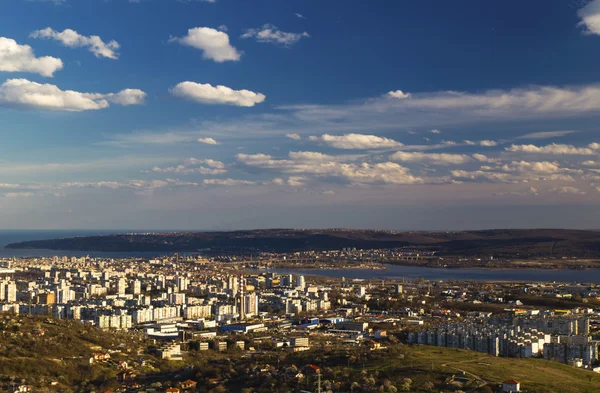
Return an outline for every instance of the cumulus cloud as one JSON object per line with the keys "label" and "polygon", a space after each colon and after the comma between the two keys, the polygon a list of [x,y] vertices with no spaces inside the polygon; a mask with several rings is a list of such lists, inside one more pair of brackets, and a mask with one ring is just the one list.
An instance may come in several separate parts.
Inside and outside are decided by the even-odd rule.
{"label": "cumulus cloud", "polygon": [[579,148],[572,145],[558,144],[552,144],[544,146],[537,146],[532,144],[524,145],[514,145],[514,144],[504,150],[511,152],[534,153],[544,154],[565,155],[591,155],[595,154],[591,147],[589,148]]}
{"label": "cumulus cloud", "polygon": [[206,27],[197,27],[188,30],[187,36],[179,38],[172,38],[171,40],[203,51],[203,57],[214,61],[220,63],[227,61],[239,61],[241,57],[241,53],[230,44],[230,40],[228,34],[222,31]]}
{"label": "cumulus cloud", "polygon": [[266,169],[283,173],[291,173],[299,175],[314,175],[327,178],[337,178],[355,184],[421,184],[424,180],[411,174],[408,168],[392,162],[370,163],[365,162],[359,163],[346,163],[333,160],[333,157],[312,152],[291,152],[288,159],[277,159],[267,154],[237,154],[237,160],[248,166]]}
{"label": "cumulus cloud", "polygon": [[205,137],[203,138],[199,138],[198,137],[197,142],[210,145],[218,145],[219,143],[214,139],[210,137]]}
{"label": "cumulus cloud", "polygon": [[475,153],[471,156],[476,160],[480,162],[490,163],[494,163],[499,161],[497,160],[499,159],[491,158],[483,154],[477,153]]}
{"label": "cumulus cloud", "polygon": [[338,149],[376,149],[395,148],[403,146],[403,144],[394,140],[373,135],[356,134],[334,135],[325,134],[321,136],[310,136],[308,140],[319,142]]}
{"label": "cumulus cloud", "polygon": [[565,187],[557,187],[550,190],[551,192],[555,192],[561,194],[568,194],[583,195],[586,193],[577,188],[568,186],[563,186]]}
{"label": "cumulus cloud", "polygon": [[109,94],[105,95],[106,99],[111,102],[120,105],[125,106],[136,105],[140,105],[144,103],[147,95],[144,91],[137,89],[125,89],[118,93],[114,94]]}
{"label": "cumulus cloud", "polygon": [[518,182],[509,174],[507,173],[502,173],[484,170],[469,171],[465,170],[452,170],[451,173],[452,177],[463,180],[477,180],[489,182],[512,183]]}
{"label": "cumulus cloud", "polygon": [[587,34],[600,35],[600,0],[591,0],[587,5],[582,8],[578,10],[578,16],[582,19],[578,25],[584,29],[584,33]]}
{"label": "cumulus cloud", "polygon": [[109,102],[121,105],[135,105],[143,103],[143,99],[146,95],[142,91],[133,89],[127,89],[117,93],[104,94],[96,93],[86,93],[69,90],[62,90],[55,85],[47,84],[41,84],[24,79],[9,79],[0,86],[0,104],[19,107],[63,111],[76,111],[97,110],[106,108],[110,106]]}
{"label": "cumulus cloud", "polygon": [[286,137],[290,139],[298,141],[302,139],[302,138],[299,134],[295,133],[289,133],[285,135],[287,136]]}
{"label": "cumulus cloud", "polygon": [[332,156],[318,152],[298,151],[300,152],[290,152],[289,157],[294,160],[303,161],[332,161],[336,159]]}
{"label": "cumulus cloud", "polygon": [[98,35],[87,36],[81,35],[77,31],[70,29],[66,29],[61,32],[56,31],[49,27],[47,28],[35,31],[30,34],[30,37],[34,38],[51,39],[55,40],[67,47],[72,48],[85,47],[97,57],[101,57],[113,59],[118,59],[119,55],[116,51],[121,47],[118,42],[114,40],[105,43]]}
{"label": "cumulus cloud", "polygon": [[411,97],[411,95],[410,93],[406,93],[401,90],[397,90],[395,91],[391,91],[387,93],[388,96],[392,98],[399,99],[406,99]]}
{"label": "cumulus cloud", "polygon": [[562,171],[558,163],[545,161],[541,162],[514,161],[513,161],[509,164],[502,165],[502,170],[509,172],[515,171],[520,172],[548,173],[556,173]]}
{"label": "cumulus cloud", "polygon": [[0,37],[0,71],[9,72],[21,72],[36,73],[46,77],[52,77],[55,72],[63,68],[63,63],[60,59],[48,56],[42,57],[36,57],[32,48],[27,45],[19,45],[15,40],[3,37]]}
{"label": "cumulus cloud", "polygon": [[251,107],[257,104],[264,102],[266,96],[262,94],[247,90],[234,90],[228,87],[220,85],[214,87],[210,84],[203,84],[187,81],[178,84],[169,91],[175,96],[184,98],[206,104],[220,104],[247,107]]}
{"label": "cumulus cloud", "polygon": [[475,141],[468,140],[464,140],[463,143],[467,145],[472,146],[478,145],[484,147],[491,147],[496,146],[499,144],[495,141],[491,140],[484,140],[475,142]]}
{"label": "cumulus cloud", "polygon": [[206,179],[202,181],[206,185],[215,185],[228,186],[251,185],[255,185],[260,183],[254,181],[244,180],[232,179],[229,178],[225,179]]}
{"label": "cumulus cloud", "polygon": [[430,133],[437,134],[441,134],[441,131],[437,129],[434,129],[430,131]]}
{"label": "cumulus cloud", "polygon": [[220,161],[209,159],[199,159],[191,158],[186,160],[180,165],[168,167],[153,167],[150,172],[159,173],[191,174],[212,175],[218,175],[226,173],[225,164]]}
{"label": "cumulus cloud", "polygon": [[255,38],[258,42],[279,44],[286,46],[290,46],[295,44],[303,38],[307,38],[311,36],[307,32],[299,33],[291,33],[282,31],[275,26],[270,24],[264,24],[261,28],[247,29],[241,37],[242,38]]}
{"label": "cumulus cloud", "polygon": [[472,160],[470,157],[464,154],[435,153],[411,152],[405,152],[401,151],[395,153],[390,156],[390,160],[404,162],[421,162],[440,165],[453,164],[463,164]]}

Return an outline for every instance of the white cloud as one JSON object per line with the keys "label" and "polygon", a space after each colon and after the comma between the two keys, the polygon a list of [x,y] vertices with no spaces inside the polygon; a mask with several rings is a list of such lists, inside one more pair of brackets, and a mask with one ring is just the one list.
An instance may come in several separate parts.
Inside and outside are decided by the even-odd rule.
{"label": "white cloud", "polygon": [[499,144],[495,141],[491,140],[484,140],[476,142],[474,141],[468,140],[464,140],[463,143],[469,146],[473,146],[478,145],[484,147],[491,147],[496,146]]}
{"label": "white cloud", "polygon": [[600,0],[591,0],[587,5],[582,8],[578,10],[578,15],[581,19],[581,22],[577,25],[584,28],[584,33],[591,34],[600,35]]}
{"label": "white cloud", "polygon": [[558,163],[545,161],[541,162],[514,161],[509,164],[502,165],[502,170],[509,172],[517,172],[550,173],[556,173],[562,171]]}
{"label": "white cloud", "polygon": [[41,30],[37,30],[31,33],[30,37],[34,38],[53,39],[70,48],[85,47],[97,57],[101,57],[113,59],[118,59],[119,55],[116,51],[121,47],[118,42],[114,40],[105,43],[98,35],[87,36],[81,35],[77,31],[70,29],[66,29],[61,32],[56,31],[49,27]]}
{"label": "white cloud", "polygon": [[214,87],[209,84],[203,84],[187,81],[178,84],[170,90],[173,95],[206,104],[219,104],[232,105],[246,107],[251,107],[262,102],[266,99],[265,95],[247,90],[234,90],[228,87],[220,85]]}
{"label": "white cloud", "polygon": [[492,182],[509,183],[513,183],[517,181],[513,179],[513,176],[507,173],[502,173],[494,172],[483,170],[470,171],[462,170],[452,170],[451,173],[452,177],[459,179],[470,180],[480,180]]}
{"label": "white cloud", "polygon": [[279,30],[276,26],[269,24],[264,24],[261,28],[247,29],[241,37],[242,38],[255,38],[258,42],[267,43],[273,43],[288,46],[295,44],[303,38],[307,38],[311,36],[307,32],[299,33],[292,33]]}
{"label": "white cloud", "polygon": [[255,185],[260,183],[254,181],[242,180],[233,179],[227,178],[229,179],[206,179],[202,182],[206,185],[217,185],[228,186],[249,185]]}
{"label": "white cloud", "polygon": [[151,172],[162,173],[194,174],[211,175],[216,175],[223,174],[227,172],[225,164],[223,162],[211,159],[203,159],[189,158],[179,165],[172,167],[156,167],[152,168]]}
{"label": "white cloud", "polygon": [[63,63],[60,59],[48,56],[44,57],[36,57],[31,47],[27,45],[19,45],[15,40],[3,37],[0,37],[0,71],[9,72],[21,72],[36,73],[46,77],[52,77],[55,72],[63,68]]}
{"label": "white cloud", "polygon": [[286,173],[313,175],[320,177],[338,178],[354,184],[419,184],[425,182],[420,178],[412,175],[408,169],[396,163],[390,162],[374,163],[346,163],[334,161],[334,157],[312,152],[290,152],[290,160],[282,159],[276,159],[269,155],[263,154],[237,154],[237,160],[248,166],[266,169]]}
{"label": "white cloud", "polygon": [[274,178],[272,181],[273,184],[278,185],[287,185],[293,187],[302,187],[306,185],[306,178],[301,176],[292,176],[285,180],[281,178]]}
{"label": "white cloud", "polygon": [[79,111],[103,109],[109,107],[109,102],[121,105],[128,105],[141,104],[146,94],[138,90],[128,89],[116,94],[85,93],[69,90],[61,90],[57,86],[49,84],[41,84],[24,79],[9,79],[0,86],[0,104],[30,108],[63,111]]}
{"label": "white cloud", "polygon": [[565,155],[591,155],[595,154],[592,148],[579,148],[571,145],[559,144],[552,144],[544,146],[538,146],[530,144],[526,145],[513,145],[504,149],[507,151],[512,152],[535,153],[542,154]]}
{"label": "white cloud", "polygon": [[295,133],[289,133],[285,135],[287,136],[286,137],[290,139],[298,141],[302,139],[302,138],[299,134]]}
{"label": "white cloud", "polygon": [[236,61],[240,60],[241,54],[238,50],[231,45],[228,34],[218,30],[206,27],[197,27],[188,30],[188,34],[184,37],[171,39],[171,41],[176,41],[183,45],[189,46],[203,51],[203,57],[219,63],[227,61]]}
{"label": "white cloud", "polygon": [[162,167],[155,166],[149,171],[143,171],[145,172],[164,173],[187,174],[216,175],[227,173],[226,166],[223,162],[211,159],[202,159],[190,158],[185,160],[182,164],[176,166]]}
{"label": "white cloud", "polygon": [[289,157],[294,160],[301,161],[316,161],[320,162],[327,161],[334,161],[335,159],[334,157],[329,155],[318,152],[298,151],[300,152],[290,152]]}
{"label": "white cloud", "polygon": [[310,136],[308,140],[320,142],[332,147],[340,149],[376,149],[395,148],[403,146],[403,144],[394,140],[373,135],[355,134],[347,134],[338,136],[334,135],[325,134],[321,136]]}
{"label": "white cloud", "polygon": [[410,162],[420,162],[444,165],[449,164],[453,164],[457,165],[466,163],[472,160],[469,156],[462,154],[436,153],[408,152],[400,151],[393,154],[389,157],[391,161]]}
{"label": "white cloud", "polygon": [[556,137],[560,137],[577,132],[577,131],[570,130],[567,130],[563,131],[555,131],[537,132],[524,135],[517,138],[518,139],[547,139]]}
{"label": "white cloud", "polygon": [[106,99],[111,102],[120,105],[125,106],[136,105],[140,105],[144,103],[147,96],[147,94],[141,90],[137,89],[125,89],[118,93],[114,94],[109,94],[105,95]]}
{"label": "white cloud", "polygon": [[152,168],[151,172],[158,173],[164,173],[187,174],[214,175],[218,175],[223,174],[228,172],[223,169],[215,169],[203,167],[202,166],[196,167],[187,167],[183,165],[179,165],[175,167],[166,167],[162,168],[160,167],[156,167]]}
{"label": "white cloud", "polygon": [[391,91],[387,93],[388,96],[392,98],[401,99],[406,99],[411,97],[411,95],[410,93],[406,93],[401,90],[397,90],[395,91]]}
{"label": "white cloud", "polygon": [[566,186],[564,187],[560,187],[554,188],[549,191],[554,192],[556,192],[560,194],[568,194],[583,195],[586,193],[575,187]]}
{"label": "white cloud", "polygon": [[36,194],[32,192],[8,192],[1,194],[6,198],[21,198],[26,197],[26,198],[30,197],[34,197]]}
{"label": "white cloud", "polygon": [[299,13],[295,13],[295,16],[301,19],[305,19],[305,16],[304,15]]}
{"label": "white cloud", "polygon": [[434,129],[430,131],[431,133],[436,134],[441,134],[441,131],[437,129]]}
{"label": "white cloud", "polygon": [[218,145],[219,143],[214,139],[210,137],[205,137],[203,138],[199,138],[198,137],[197,142],[210,145]]}
{"label": "white cloud", "polygon": [[498,162],[498,159],[492,158],[490,158],[484,154],[476,153],[471,156],[476,160],[480,162],[491,163]]}

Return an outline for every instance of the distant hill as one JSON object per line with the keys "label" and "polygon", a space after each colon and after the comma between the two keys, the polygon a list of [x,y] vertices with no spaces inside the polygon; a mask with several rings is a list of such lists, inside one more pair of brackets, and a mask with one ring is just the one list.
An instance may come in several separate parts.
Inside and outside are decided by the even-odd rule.
{"label": "distant hill", "polygon": [[190,232],[125,234],[68,238],[25,242],[9,244],[5,248],[14,249],[43,249],[75,251],[136,252],[140,251],[161,252],[193,252],[203,250],[210,250],[214,252],[243,252],[262,251],[285,252],[340,249],[346,247],[355,247],[359,249],[378,249],[404,247],[438,251],[442,255],[463,255],[467,256],[482,255],[532,257],[558,257],[600,258],[600,231],[548,229],[536,229],[516,230],[506,229],[452,232],[403,232],[364,230],[330,229],[320,230],[268,229],[224,232]]}

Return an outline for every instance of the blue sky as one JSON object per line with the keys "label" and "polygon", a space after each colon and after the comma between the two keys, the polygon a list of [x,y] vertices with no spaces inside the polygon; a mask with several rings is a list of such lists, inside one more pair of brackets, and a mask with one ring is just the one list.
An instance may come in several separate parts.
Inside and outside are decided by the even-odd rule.
{"label": "blue sky", "polygon": [[349,227],[403,229],[455,229],[505,227],[561,227],[596,228],[600,212],[600,73],[600,1],[440,1],[180,0],[5,0],[0,18],[0,222],[1,228],[216,229],[275,227]]}

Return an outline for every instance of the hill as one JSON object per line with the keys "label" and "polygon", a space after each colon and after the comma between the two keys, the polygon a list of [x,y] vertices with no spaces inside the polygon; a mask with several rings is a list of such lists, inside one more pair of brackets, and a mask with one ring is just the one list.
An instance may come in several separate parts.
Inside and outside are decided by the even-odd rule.
{"label": "hill", "polygon": [[600,258],[600,231],[549,229],[521,229],[517,230],[505,229],[453,232],[403,232],[364,230],[331,229],[319,230],[268,229],[258,230],[219,232],[188,232],[125,234],[68,238],[21,242],[7,245],[8,249],[44,249],[74,251],[137,252],[141,251],[166,252],[194,252],[202,250],[210,250],[214,252],[248,252],[263,251],[286,252],[339,249],[347,247],[355,247],[359,249],[384,249],[404,247],[435,251],[442,255],[455,256],[462,255],[467,256],[488,255],[525,258],[530,257],[563,257]]}

